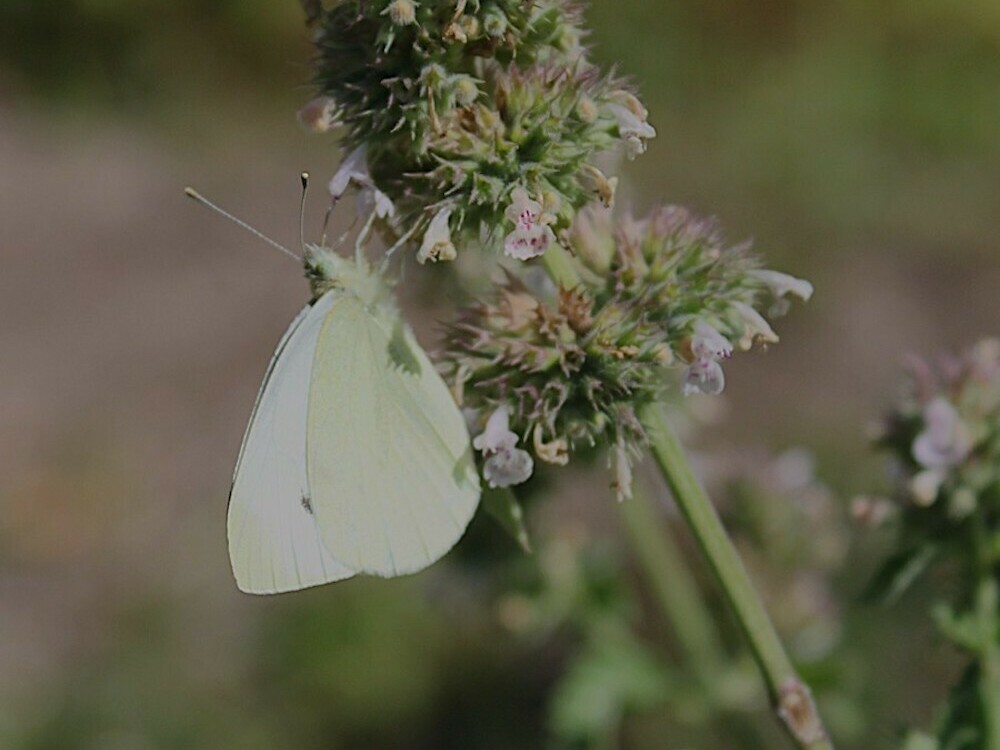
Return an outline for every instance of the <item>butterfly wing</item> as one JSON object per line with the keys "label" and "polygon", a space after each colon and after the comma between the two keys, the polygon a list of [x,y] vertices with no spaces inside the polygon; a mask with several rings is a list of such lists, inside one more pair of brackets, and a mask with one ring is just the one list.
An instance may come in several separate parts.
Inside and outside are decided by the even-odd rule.
{"label": "butterfly wing", "polygon": [[313,513],[306,471],[306,437],[309,389],[317,341],[325,320],[337,297],[331,292],[299,313],[278,345],[262,384],[243,442],[233,479],[228,512],[228,531],[230,558],[238,587],[246,593],[265,594],[291,591],[350,577],[353,571],[334,559],[325,548]]}
{"label": "butterfly wing", "polygon": [[401,319],[387,312],[373,311],[353,295],[345,294],[332,307],[319,334],[310,393],[307,441],[307,470],[316,518],[326,548],[352,570],[387,577],[416,572],[441,558],[461,537],[479,502],[479,483],[465,422],[444,382]]}

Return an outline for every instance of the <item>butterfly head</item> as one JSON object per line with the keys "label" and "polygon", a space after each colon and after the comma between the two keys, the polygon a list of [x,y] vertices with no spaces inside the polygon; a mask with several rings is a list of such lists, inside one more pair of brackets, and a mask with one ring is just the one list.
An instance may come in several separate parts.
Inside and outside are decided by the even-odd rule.
{"label": "butterfly head", "polygon": [[392,304],[388,285],[382,275],[370,266],[363,257],[355,259],[343,256],[327,248],[317,245],[307,245],[305,249],[304,262],[305,274],[310,284],[313,296],[317,298],[331,290],[341,290],[357,297],[369,306]]}

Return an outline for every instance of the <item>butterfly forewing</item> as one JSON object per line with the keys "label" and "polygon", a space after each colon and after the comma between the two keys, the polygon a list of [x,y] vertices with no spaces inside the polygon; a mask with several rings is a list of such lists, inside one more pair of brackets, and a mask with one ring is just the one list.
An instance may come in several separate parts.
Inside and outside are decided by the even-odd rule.
{"label": "butterfly forewing", "polygon": [[306,468],[306,439],[309,393],[317,342],[324,323],[337,298],[331,292],[298,314],[279,344],[266,374],[244,438],[233,481],[228,512],[228,531],[231,562],[239,589],[249,593],[262,594],[289,591],[343,579],[354,575],[352,570],[333,558],[324,546],[313,511],[314,501],[310,494]]}
{"label": "butterfly forewing", "polygon": [[404,324],[390,312],[371,309],[351,294],[345,294],[331,305],[317,340],[309,398],[306,456],[312,504],[323,541],[332,555],[353,570],[387,577],[418,571],[442,557],[460,538],[473,514],[479,499],[479,485],[464,420],[440,376]]}

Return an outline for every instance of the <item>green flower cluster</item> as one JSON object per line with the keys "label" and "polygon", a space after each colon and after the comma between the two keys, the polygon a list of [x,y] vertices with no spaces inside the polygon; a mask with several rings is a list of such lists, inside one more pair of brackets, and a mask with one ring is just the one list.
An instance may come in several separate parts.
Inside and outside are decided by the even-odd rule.
{"label": "green flower cluster", "polygon": [[746,245],[727,247],[714,222],[697,219],[683,209],[667,206],[643,220],[628,219],[616,229],[607,211],[582,211],[567,238],[584,270],[584,280],[573,289],[535,290],[511,278],[493,301],[474,304],[449,331],[443,365],[464,405],[485,414],[504,408],[511,433],[531,440],[535,458],[564,465],[573,449],[601,444],[613,446],[614,483],[621,495],[628,495],[631,460],[645,447],[646,439],[638,414],[662,395],[670,368],[683,369],[683,392],[720,393],[725,384],[721,363],[737,347],[747,349],[755,342],[775,342],[778,338],[756,307],[764,302],[779,303],[788,292],[807,298],[812,291],[807,282],[760,268]]}
{"label": "green flower cluster", "polygon": [[610,205],[616,183],[590,163],[595,155],[622,145],[631,157],[645,150],[645,141],[655,135],[642,104],[619,80],[602,74],[588,59],[576,6],[563,0],[343,0],[326,9],[314,2],[309,7],[318,51],[315,82],[322,97],[302,111],[304,121],[318,131],[345,124],[348,150],[364,149],[367,179],[392,201],[398,234],[417,239],[432,230],[420,260],[451,260],[459,238],[486,242],[520,230],[522,236],[507,239],[508,254],[524,259],[538,255],[570,224],[576,211],[596,197]]}

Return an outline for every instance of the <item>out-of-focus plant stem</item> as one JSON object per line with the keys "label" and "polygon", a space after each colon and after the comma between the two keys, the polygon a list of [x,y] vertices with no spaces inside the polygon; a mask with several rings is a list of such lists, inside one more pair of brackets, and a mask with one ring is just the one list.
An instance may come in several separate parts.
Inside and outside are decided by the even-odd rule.
{"label": "out-of-focus plant stem", "polygon": [[999,621],[997,615],[999,593],[995,575],[993,562],[981,515],[977,513],[973,518],[973,540],[976,556],[978,580],[975,595],[975,607],[979,646],[978,660],[979,664],[978,689],[982,709],[984,738],[982,746],[987,750],[1000,750],[1000,648],[997,643]]}
{"label": "out-of-focus plant stem", "polygon": [[684,655],[690,660],[691,667],[702,688],[711,693],[715,682],[724,670],[722,659],[723,649],[718,639],[716,627],[669,530],[664,527],[647,494],[636,487],[632,498],[620,504],[624,525],[637,559],[652,588],[660,609]]}
{"label": "out-of-focus plant stem", "polygon": [[832,750],[833,746],[827,735],[808,688],[797,674],[719,517],[696,477],[679,442],[659,406],[646,410],[642,417],[649,435],[653,455],[679,507],[737,619],[766,683],[771,699],[791,738],[804,750]]}
{"label": "out-of-focus plant stem", "polygon": [[670,529],[664,524],[648,494],[640,488],[633,488],[633,497],[620,504],[624,527],[643,573],[650,583],[660,609],[708,704],[723,715],[714,719],[718,727],[727,733],[730,738],[738,737],[760,747],[761,742],[755,727],[741,716],[732,713],[731,697],[722,682],[728,679],[725,652],[714,621]]}
{"label": "out-of-focus plant stem", "polygon": [[[653,455],[682,513],[737,619],[760,670],[777,713],[792,740],[803,750],[834,750],[808,688],[797,674],[755,589],[717,513],[697,479],[660,406],[653,406],[640,416],[648,432]],[[560,246],[552,246],[541,259],[554,283],[571,289],[580,283],[580,276],[570,255]]]}

